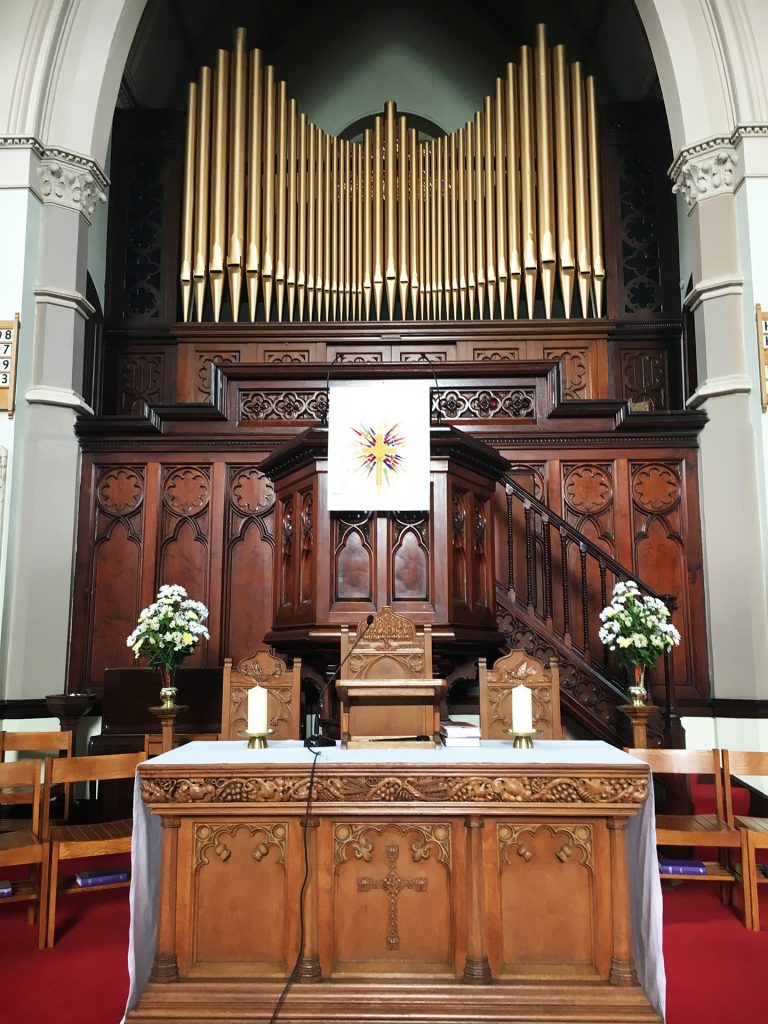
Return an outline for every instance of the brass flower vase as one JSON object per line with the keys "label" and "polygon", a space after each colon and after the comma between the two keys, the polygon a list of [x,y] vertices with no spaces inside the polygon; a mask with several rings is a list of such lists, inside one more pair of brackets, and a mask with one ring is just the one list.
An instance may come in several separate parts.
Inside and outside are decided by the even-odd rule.
{"label": "brass flower vase", "polygon": [[634,707],[640,707],[645,706],[647,702],[647,691],[645,685],[645,680],[646,666],[642,664],[634,664],[630,666],[633,671],[633,678],[629,687],[629,691]]}
{"label": "brass flower vase", "polygon": [[166,667],[162,667],[160,670],[162,681],[162,686],[160,691],[161,707],[165,709],[174,709],[176,706],[176,699],[178,691],[174,684],[174,673]]}

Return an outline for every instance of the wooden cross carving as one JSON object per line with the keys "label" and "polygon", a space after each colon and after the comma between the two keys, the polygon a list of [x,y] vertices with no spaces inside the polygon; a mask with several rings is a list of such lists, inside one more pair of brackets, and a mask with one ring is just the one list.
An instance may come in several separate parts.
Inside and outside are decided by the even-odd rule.
{"label": "wooden cross carving", "polygon": [[384,878],[376,880],[369,877],[362,877],[358,879],[358,891],[367,892],[376,889],[382,889],[389,896],[389,923],[387,939],[387,948],[391,950],[399,950],[398,913],[398,899],[400,892],[404,889],[422,892],[427,890],[427,878],[404,879],[400,877],[397,871],[397,862],[401,848],[395,843],[386,845],[386,851],[388,871]]}

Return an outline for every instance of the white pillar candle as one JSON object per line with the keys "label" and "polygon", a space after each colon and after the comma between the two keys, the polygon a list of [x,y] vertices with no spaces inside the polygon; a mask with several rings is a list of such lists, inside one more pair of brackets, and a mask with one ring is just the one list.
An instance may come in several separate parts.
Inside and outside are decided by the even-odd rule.
{"label": "white pillar candle", "polygon": [[259,733],[266,734],[268,730],[268,690],[262,686],[256,685],[248,690],[247,725],[247,731],[251,733]]}
{"label": "white pillar candle", "polygon": [[532,690],[523,684],[519,684],[511,689],[512,709],[512,728],[515,733],[529,733],[533,731],[533,713]]}

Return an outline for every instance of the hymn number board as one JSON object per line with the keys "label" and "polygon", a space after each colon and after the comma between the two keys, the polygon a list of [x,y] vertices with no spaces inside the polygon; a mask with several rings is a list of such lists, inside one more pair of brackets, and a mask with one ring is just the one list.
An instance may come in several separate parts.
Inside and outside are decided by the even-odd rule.
{"label": "hymn number board", "polygon": [[0,321],[0,411],[6,411],[11,419],[14,411],[15,385],[15,374],[18,345],[19,325],[18,313],[13,320]]}

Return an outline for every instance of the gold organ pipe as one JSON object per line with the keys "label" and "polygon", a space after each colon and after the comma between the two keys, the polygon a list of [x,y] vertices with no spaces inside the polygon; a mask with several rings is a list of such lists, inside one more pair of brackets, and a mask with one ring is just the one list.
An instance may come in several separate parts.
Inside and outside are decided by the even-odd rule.
{"label": "gold organ pipe", "polygon": [[560,285],[565,318],[571,318],[575,267],[574,251],[573,190],[570,103],[568,73],[564,46],[558,45],[552,50],[554,94],[556,179],[557,203],[557,229]]}
{"label": "gold organ pipe", "polygon": [[450,194],[449,156],[450,156],[449,136],[445,135],[441,141],[442,161],[441,185],[442,189],[442,213],[441,217],[443,245],[442,268],[442,287],[444,298],[446,319],[451,319],[451,303],[452,299],[451,280]]}
{"label": "gold organ pipe", "polygon": [[427,173],[426,214],[427,233],[426,244],[426,270],[427,276],[426,295],[427,319],[437,319],[435,286],[435,205],[434,170],[434,153],[435,143],[430,141],[427,145]]}
{"label": "gold organ pipe", "polygon": [[517,66],[508,62],[506,72],[505,90],[506,112],[506,194],[509,286],[513,318],[518,319],[522,268],[520,245],[520,195],[518,165],[519,157]]}
{"label": "gold organ pipe", "polygon": [[286,232],[287,238],[286,293],[289,323],[293,321],[296,292],[296,267],[297,221],[298,212],[297,205],[297,111],[296,100],[292,98],[289,102],[287,115],[288,123],[287,167],[288,187]]}
{"label": "gold organ pipe", "polygon": [[398,232],[399,292],[400,304],[400,318],[406,320],[409,289],[409,234],[410,194],[408,174],[409,142],[408,138],[407,119],[400,116],[398,123],[398,208],[399,215]]}
{"label": "gold organ pipe", "polygon": [[545,315],[547,319],[551,318],[554,293],[556,260],[554,215],[555,210],[553,170],[551,76],[550,53],[547,43],[546,25],[540,24],[536,26],[535,67],[536,155],[540,269]]}
{"label": "gold organ pipe", "polygon": [[505,122],[505,82],[500,78],[496,78],[494,113],[494,138],[495,196],[496,266],[500,316],[503,320],[506,315],[506,299],[508,276],[507,246],[508,242],[506,208],[507,190],[505,169],[506,155],[504,126]]}
{"label": "gold organ pipe", "polygon": [[[408,185],[409,219],[409,260],[411,311],[414,320],[418,318],[419,271],[419,226],[420,186],[419,153],[416,129],[409,129],[407,133],[408,141],[408,156],[409,174]],[[406,319],[406,308],[403,307],[403,319]]]}
{"label": "gold organ pipe", "polygon": [[351,319],[352,273],[353,250],[351,217],[352,207],[353,185],[352,163],[353,159],[353,147],[351,142],[346,141],[344,146],[345,152],[344,166],[345,170],[344,210],[345,216],[345,269],[344,302],[345,309],[344,316],[345,321]]}
{"label": "gold organ pipe", "polygon": [[383,170],[382,166],[383,152],[383,117],[376,117],[374,121],[373,179],[374,197],[373,254],[373,284],[376,319],[380,322],[384,286],[383,269],[384,253],[383,224]]}
{"label": "gold organ pipe", "polygon": [[263,153],[264,195],[262,221],[263,240],[262,245],[262,291],[264,304],[265,320],[270,321],[275,268],[274,264],[275,196],[275,96],[274,67],[268,65],[265,70],[264,83],[264,148]]}
{"label": "gold organ pipe", "polygon": [[584,86],[581,65],[578,61],[571,65],[571,98],[573,147],[576,262],[577,285],[580,298],[582,315],[585,319],[589,314],[589,295],[591,280],[591,269],[589,203],[587,164],[587,143],[584,98]]}
{"label": "gold organ pipe", "polygon": [[427,205],[425,191],[427,184],[427,145],[419,145],[419,192],[418,196],[419,210],[419,319],[425,319],[430,316],[427,310],[427,236],[429,229],[427,223]]}
{"label": "gold organ pipe", "polygon": [[538,262],[537,247],[536,192],[535,145],[533,110],[533,93],[532,60],[530,48],[524,45],[520,50],[519,82],[520,157],[521,225],[524,276],[528,318],[532,319],[534,315]]}
{"label": "gold organ pipe", "polygon": [[283,80],[278,83],[277,122],[277,153],[275,251],[275,293],[277,308],[277,318],[280,323],[283,318],[283,308],[286,279],[286,227],[287,205],[287,85]]}
{"label": "gold organ pipe", "polygon": [[262,79],[261,51],[256,49],[251,52],[250,63],[250,84],[249,89],[250,99],[248,123],[248,161],[247,214],[246,280],[250,321],[256,321],[257,312],[261,246],[262,200],[263,192],[262,173],[263,94]]}
{"label": "gold organ pipe", "polygon": [[457,230],[457,176],[456,172],[457,150],[457,133],[453,132],[450,137],[449,154],[450,209],[450,246],[452,313],[454,319],[458,319],[458,253]]}
{"label": "gold organ pipe", "polygon": [[466,247],[467,269],[467,291],[469,318],[473,319],[474,315],[476,290],[475,257],[476,252],[475,245],[474,210],[475,195],[474,176],[474,128],[473,121],[468,121],[465,128],[466,136]]}
{"label": "gold organ pipe", "polygon": [[339,267],[340,243],[339,226],[339,184],[340,180],[339,167],[339,156],[340,140],[334,137],[331,142],[332,160],[331,189],[331,319],[335,321],[338,317]]}
{"label": "gold organ pipe", "polygon": [[362,222],[364,218],[362,214],[362,201],[364,201],[364,191],[362,187],[362,145],[354,145],[357,167],[357,298],[356,302],[357,314],[357,319],[362,319],[362,271],[364,271],[366,260],[364,241],[364,230],[362,230]]}
{"label": "gold organ pipe", "polygon": [[466,319],[467,290],[466,257],[466,204],[465,181],[465,150],[466,128],[458,130],[458,150],[457,154],[458,168],[458,185],[457,208],[458,236],[457,242],[458,256],[458,283],[461,320]]}
{"label": "gold organ pipe", "polygon": [[324,217],[325,209],[325,154],[326,150],[325,135],[322,131],[318,130],[317,135],[317,154],[316,169],[317,179],[316,190],[317,194],[316,207],[316,262],[315,285],[318,322],[323,319],[322,307],[324,290],[324,276],[326,270],[324,260],[325,246],[324,229],[325,221]]}
{"label": "gold organ pipe", "polygon": [[484,161],[485,224],[486,258],[486,279],[488,298],[489,318],[493,319],[495,311],[496,285],[496,276],[495,259],[496,255],[495,232],[493,149],[494,127],[494,115],[491,97],[486,97],[484,104],[483,122],[484,134],[483,139]]}
{"label": "gold organ pipe", "polygon": [[224,269],[227,226],[226,222],[227,210],[227,162],[229,75],[229,52],[221,49],[217,51],[216,67],[214,74],[214,90],[212,139],[213,147],[211,177],[212,203],[209,251],[209,273],[214,321],[219,322],[224,290]]}
{"label": "gold organ pipe", "polygon": [[[236,29],[231,52],[217,50],[215,71],[203,67],[188,93],[179,277],[182,317],[200,320],[209,307],[214,321],[221,320],[226,289],[231,300],[233,321],[238,321],[245,288],[250,319],[255,322],[260,298],[268,322],[277,306],[277,319],[342,320],[396,318],[428,319],[520,316],[523,287],[529,316],[534,317],[537,292],[542,296],[545,316],[552,318],[556,287],[566,319],[575,314],[573,291],[577,286],[581,316],[603,316],[605,282],[597,111],[594,79],[584,79],[580,63],[568,65],[564,46],[549,47],[545,25],[537,25],[534,47],[521,46],[518,63],[510,63],[474,117],[456,132],[422,144],[391,100],[358,145],[322,132],[301,113],[271,66],[263,68],[260,50],[247,51],[245,29]],[[206,306],[209,279],[211,307]]]}
{"label": "gold organ pipe", "polygon": [[596,317],[603,317],[603,297],[605,273],[603,254],[601,197],[600,188],[600,163],[598,133],[598,121],[594,77],[589,75],[585,81],[589,177],[590,216],[593,274],[593,312]]}
{"label": "gold organ pipe", "polygon": [[238,27],[235,31],[231,75],[231,107],[229,125],[229,191],[227,270],[233,322],[238,322],[243,275],[246,198],[245,192],[246,172],[246,121],[248,64],[246,50],[246,30]]}
{"label": "gold organ pipe", "polygon": [[350,146],[351,165],[350,220],[350,307],[349,318],[355,320],[357,316],[358,280],[359,224],[359,203],[358,192],[359,172],[358,147],[353,142]]}
{"label": "gold organ pipe", "polygon": [[306,246],[307,276],[306,285],[307,319],[311,322],[313,318],[315,291],[315,253],[316,197],[316,156],[318,144],[318,132],[314,124],[310,122],[308,129],[307,152],[307,235]]}
{"label": "gold organ pipe", "polygon": [[434,179],[435,201],[434,212],[435,234],[435,249],[434,256],[435,284],[433,288],[433,302],[436,302],[436,319],[441,319],[443,315],[444,291],[443,256],[443,137],[434,143]]}
{"label": "gold organ pipe", "polygon": [[198,120],[195,180],[195,212],[193,281],[196,315],[198,322],[202,321],[206,287],[207,273],[209,178],[210,171],[211,93],[211,68],[201,66],[198,89]]}
{"label": "gold organ pipe", "polygon": [[483,193],[484,181],[483,163],[484,139],[484,121],[483,114],[479,112],[475,116],[475,134],[474,138],[475,168],[474,176],[475,192],[475,231],[476,253],[476,275],[479,319],[483,319],[484,313],[486,280],[485,271],[485,223]]}
{"label": "gold organ pipe", "polygon": [[197,83],[191,82],[188,87],[187,117],[186,126],[184,184],[182,222],[181,263],[180,275],[183,317],[184,322],[189,321],[191,315],[194,248],[195,173],[197,130]]}
{"label": "gold organ pipe", "polygon": [[335,182],[334,171],[334,140],[330,134],[326,133],[324,137],[324,162],[323,197],[325,230],[324,234],[323,275],[323,316],[326,321],[330,319],[332,282],[334,274],[334,269],[332,243],[333,233],[332,190]]}
{"label": "gold organ pipe", "polygon": [[298,320],[303,322],[304,314],[306,279],[306,249],[307,227],[307,187],[308,183],[307,160],[307,115],[301,112],[298,124],[298,229],[296,271],[296,290],[298,309]]}
{"label": "gold organ pipe", "polygon": [[369,322],[373,287],[373,176],[373,132],[370,128],[364,131],[363,178],[363,206],[364,216],[363,239],[364,260],[363,277],[363,297],[365,320]]}
{"label": "gold organ pipe", "polygon": [[396,122],[396,104],[389,100],[385,105],[384,194],[385,222],[385,250],[384,269],[389,319],[394,320],[395,297],[397,289],[397,191]]}

